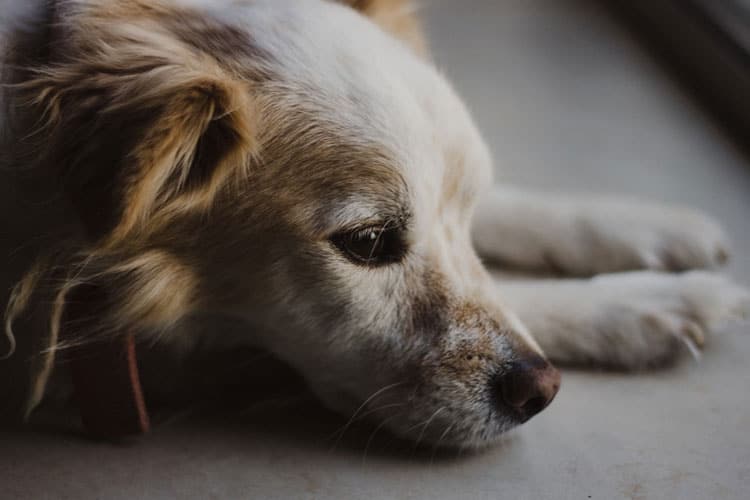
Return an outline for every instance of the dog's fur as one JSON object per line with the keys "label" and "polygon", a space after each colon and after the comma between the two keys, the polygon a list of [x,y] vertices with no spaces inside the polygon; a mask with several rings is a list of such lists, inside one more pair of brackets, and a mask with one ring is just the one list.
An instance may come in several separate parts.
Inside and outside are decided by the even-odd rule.
{"label": "dog's fur", "polygon": [[[26,210],[38,228],[5,226],[28,258],[22,265],[16,252],[6,262],[24,270],[22,277],[7,269],[3,278],[17,282],[7,302],[7,341],[35,338],[29,409],[42,399],[58,351],[79,342],[131,332],[186,352],[201,339],[201,348],[254,346],[269,350],[299,371],[326,405],[345,413],[366,407],[370,416],[401,436],[450,445],[485,445],[518,421],[495,406],[488,381],[517,360],[545,356],[554,361],[631,369],[666,363],[689,348],[697,352],[710,328],[748,306],[744,290],[711,272],[668,273],[722,265],[728,253],[723,234],[712,220],[687,210],[615,200],[581,200],[504,188],[483,194],[492,177],[490,155],[460,99],[432,65],[412,5],[404,0],[334,1],[59,0],[26,13],[24,25],[9,36],[4,65],[4,133],[0,151],[7,195],[3,212]],[[353,263],[336,244],[338,235],[369,226],[396,228],[405,248],[396,262],[373,266]],[[474,248],[487,260],[525,271],[554,271],[572,278],[529,281],[487,274]],[[230,317],[246,325],[241,333],[194,331],[191,325],[206,317]],[[66,305],[93,288],[99,300],[88,305],[89,317],[66,317]],[[58,339],[62,322],[77,333],[74,338]],[[645,270],[587,279],[592,274]],[[54,243],[34,238],[54,233]]]}

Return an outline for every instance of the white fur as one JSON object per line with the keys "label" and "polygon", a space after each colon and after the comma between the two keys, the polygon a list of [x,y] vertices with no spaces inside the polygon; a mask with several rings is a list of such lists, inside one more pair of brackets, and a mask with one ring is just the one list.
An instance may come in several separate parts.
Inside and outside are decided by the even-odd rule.
{"label": "white fur", "polygon": [[729,250],[726,236],[717,223],[708,216],[686,208],[623,198],[564,195],[532,192],[505,187],[493,191],[486,196],[475,219],[474,238],[478,251],[485,256],[511,265],[533,270],[549,269],[577,275],[585,275],[643,268],[665,270],[716,267],[726,260]]}
{"label": "white fur", "polygon": [[560,362],[605,365],[629,369],[641,368],[671,361],[685,353],[698,354],[706,341],[706,336],[733,320],[743,320],[750,312],[750,292],[720,275],[703,271],[693,271],[682,274],[668,274],[650,271],[640,271],[627,273],[603,275],[590,279],[519,281],[500,277],[496,282],[499,296],[520,315],[549,357]]}

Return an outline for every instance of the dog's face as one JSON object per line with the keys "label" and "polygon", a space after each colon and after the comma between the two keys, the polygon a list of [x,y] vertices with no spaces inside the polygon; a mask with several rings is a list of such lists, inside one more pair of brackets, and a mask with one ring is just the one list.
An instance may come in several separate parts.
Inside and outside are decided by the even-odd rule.
{"label": "dog's face", "polygon": [[[189,200],[162,202],[168,195],[153,194],[153,202],[169,208],[148,216],[136,215],[114,229],[125,235],[139,227],[138,245],[169,259],[175,273],[188,275],[179,283],[191,285],[170,308],[229,314],[247,321],[247,335],[229,342],[262,345],[298,369],[328,406],[347,414],[368,415],[401,436],[448,445],[482,445],[542,409],[555,393],[559,380],[519,321],[499,304],[487,274],[472,247],[469,228],[476,199],[491,182],[490,156],[465,108],[443,77],[413,50],[350,8],[327,2],[259,2],[207,8],[198,29],[187,32],[179,27],[195,13],[180,10],[147,20],[144,26],[171,26],[164,34],[178,49],[199,47],[201,54],[192,64],[229,68],[234,83],[231,99],[223,96],[212,140],[201,140],[198,158],[221,158],[221,166],[204,167],[200,175],[184,174],[182,182],[190,185]],[[128,208],[148,198],[144,189],[124,209],[123,220],[128,220]],[[252,141],[252,147],[236,147],[237,141]],[[242,176],[217,172],[243,171]]]}
{"label": "dog's face", "polygon": [[[537,347],[511,313],[500,308],[489,279],[473,249],[469,231],[475,200],[491,182],[490,156],[466,110],[447,83],[428,63],[360,16],[339,6],[312,5],[289,12],[279,9],[259,35],[250,8],[245,27],[273,63],[272,76],[260,84],[253,98],[266,113],[259,118],[262,148],[257,171],[238,201],[234,193],[220,204],[226,208],[216,220],[231,221],[214,240],[238,244],[231,254],[221,256],[206,277],[221,275],[239,279],[237,314],[244,314],[262,335],[262,344],[299,369],[326,404],[350,415],[367,400],[365,411],[405,437],[448,443],[484,443],[528,416],[503,405],[496,378],[520,360],[542,363]],[[277,24],[289,29],[279,36],[272,35]]]}

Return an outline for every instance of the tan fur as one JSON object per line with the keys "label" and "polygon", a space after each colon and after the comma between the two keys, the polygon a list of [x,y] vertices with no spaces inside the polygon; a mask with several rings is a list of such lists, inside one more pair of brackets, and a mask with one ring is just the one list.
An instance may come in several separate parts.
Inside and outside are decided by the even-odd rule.
{"label": "tan fur", "polygon": [[417,8],[413,0],[343,0],[369,17],[378,25],[404,42],[418,54],[424,56],[428,54],[428,49],[422,26],[416,14]]}
{"label": "tan fur", "polygon": [[20,281],[16,283],[11,292],[4,314],[4,332],[9,344],[8,352],[0,359],[6,359],[13,355],[16,349],[16,341],[13,329],[13,321],[27,306],[31,298],[34,291],[37,287],[45,269],[44,263],[40,260],[33,264]]}
{"label": "tan fur", "polygon": [[[189,309],[189,299],[197,284],[177,265],[172,265],[163,251],[149,251],[121,261],[111,258],[121,252],[125,239],[132,248],[134,238],[144,239],[153,229],[156,212],[164,225],[183,211],[208,209],[218,190],[232,178],[246,179],[248,161],[255,151],[255,111],[246,84],[212,58],[177,38],[157,19],[177,12],[190,14],[156,2],[108,3],[86,5],[82,3],[63,13],[62,25],[67,29],[64,61],[33,69],[32,77],[18,86],[28,102],[40,109],[44,134],[67,134],[69,108],[74,105],[77,112],[89,107],[105,120],[122,120],[135,110],[152,109],[156,114],[151,127],[143,131],[137,147],[130,153],[126,183],[120,204],[123,208],[113,228],[94,249],[81,252],[71,272],[55,293],[46,350],[32,364],[33,381],[26,414],[40,402],[60,344],[59,332],[68,294],[80,284],[96,283],[106,288],[120,286],[114,293],[121,298],[120,306],[101,319],[102,330],[117,333],[125,324],[140,332],[169,327]],[[13,322],[22,313],[35,286],[53,267],[40,265],[31,270],[15,288],[6,312],[6,334],[14,349]],[[199,144],[208,134],[221,135],[210,139],[221,142],[221,149],[208,179],[195,189],[184,189]],[[79,332],[81,339],[92,333]],[[119,283],[107,284],[116,277]]]}
{"label": "tan fur", "polygon": [[[246,85],[217,64],[215,60],[192,50],[152,20],[138,21],[138,12],[124,9],[69,22],[83,22],[88,29],[86,33],[76,33],[70,51],[73,57],[63,63],[37,70],[38,77],[22,85],[33,97],[33,102],[43,108],[47,127],[60,126],[62,109],[67,102],[80,96],[90,96],[76,106],[89,105],[103,116],[129,113],[133,109],[153,109],[159,113],[152,128],[146,131],[131,157],[135,167],[124,196],[122,219],[110,238],[116,241],[138,228],[158,207],[171,212],[207,207],[218,189],[233,175],[246,176],[244,159],[253,153],[255,146],[255,114]],[[224,149],[209,182],[197,190],[177,199],[189,174],[198,144],[209,128],[223,126]],[[143,6],[143,14],[167,11],[155,5]],[[109,94],[104,102],[95,102],[102,93]],[[124,16],[129,16],[132,22],[124,22]]]}

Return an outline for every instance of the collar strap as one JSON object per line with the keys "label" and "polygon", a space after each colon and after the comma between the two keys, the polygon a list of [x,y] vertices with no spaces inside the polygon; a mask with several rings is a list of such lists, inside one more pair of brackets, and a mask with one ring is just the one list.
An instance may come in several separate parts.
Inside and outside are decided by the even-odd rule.
{"label": "collar strap", "polygon": [[91,435],[102,438],[117,438],[145,433],[149,430],[150,422],[139,378],[134,337],[128,334],[126,337],[85,345],[76,349],[70,362],[70,366],[75,395],[84,427]]}

